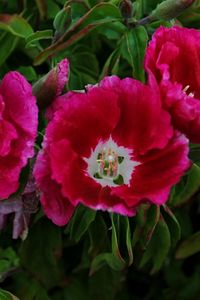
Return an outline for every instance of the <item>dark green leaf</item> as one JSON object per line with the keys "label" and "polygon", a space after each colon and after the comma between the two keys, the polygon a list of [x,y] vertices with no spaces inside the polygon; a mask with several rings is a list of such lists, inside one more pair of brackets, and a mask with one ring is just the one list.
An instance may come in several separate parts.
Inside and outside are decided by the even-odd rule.
{"label": "dark green leaf", "polygon": [[8,274],[14,270],[18,267],[19,267],[19,258],[14,250],[10,247],[9,247],[5,249],[1,249],[0,247],[0,281],[2,281],[7,277],[7,273]]}
{"label": "dark green leaf", "polygon": [[4,33],[0,35],[0,42],[3,47],[1,47],[0,52],[0,65],[2,65],[10,55],[12,53],[16,46],[18,41],[18,38],[9,33],[5,32]]}
{"label": "dark green leaf", "polygon": [[197,192],[200,187],[200,168],[198,165],[194,164],[193,164],[192,168],[189,171],[183,178],[181,182],[177,185],[176,185],[170,198],[170,204],[177,206],[182,204],[186,202]]}
{"label": "dark green leaf", "polygon": [[69,232],[70,234],[70,238],[78,242],[88,229],[88,228],[93,221],[95,220],[96,212],[96,211],[81,205],[79,206],[78,206],[70,222],[67,227],[66,232]]}
{"label": "dark green leaf", "polygon": [[145,223],[143,227],[140,242],[142,243],[142,247],[146,248],[151,239],[155,229],[160,217],[160,211],[159,207],[155,205],[151,205],[149,209],[147,210],[146,214],[146,218]]}
{"label": "dark green leaf", "polygon": [[175,216],[169,208],[165,205],[164,204],[162,211],[162,215],[164,218],[166,222],[170,232],[171,239],[171,243],[172,247],[174,247],[180,239],[181,235],[181,228],[178,221]]}
{"label": "dark green leaf", "polygon": [[20,256],[23,267],[33,274],[48,288],[55,286],[60,278],[61,274],[58,268],[57,260],[62,249],[61,236],[60,228],[54,226],[51,222],[46,219],[40,219],[31,229],[30,233],[27,238],[23,243],[20,250]]}
{"label": "dark green leaf", "polygon": [[146,251],[145,251],[140,264],[140,267],[143,267],[148,261],[152,261],[153,263],[153,267],[150,273],[154,273],[158,271],[161,267],[168,253],[170,246],[170,233],[166,223],[165,223],[164,219],[161,218],[159,222],[157,224],[153,234],[152,238],[147,247]]}
{"label": "dark green leaf", "polygon": [[23,272],[20,272],[13,276],[14,280],[14,289],[13,289],[18,296],[19,296],[21,300],[50,300],[50,299],[47,294],[47,292],[40,282],[39,282],[32,276],[30,277],[27,273]]}
{"label": "dark green leaf", "polygon": [[28,81],[36,81],[38,77],[36,72],[34,68],[30,66],[28,67],[22,66],[18,68],[17,71],[21,73],[24,77],[25,76]]}
{"label": "dark green leaf", "polygon": [[0,289],[0,299],[3,300],[20,300],[18,298],[7,291]]}
{"label": "dark green leaf", "polygon": [[125,265],[123,261],[121,261],[115,257],[112,253],[102,253],[98,255],[97,255],[92,262],[90,271],[90,275],[91,275],[97,271],[106,264],[110,266],[113,270],[119,271],[123,269]]}
{"label": "dark green leaf", "polygon": [[26,38],[26,48],[28,48],[34,46],[35,43],[40,40],[48,39],[52,39],[53,35],[53,31],[51,30],[44,30],[42,31],[38,31],[33,33]]}
{"label": "dark green leaf", "polygon": [[200,231],[192,235],[181,243],[178,248],[176,252],[176,258],[179,259],[183,259],[188,257],[200,251]]}
{"label": "dark green leaf", "polygon": [[133,77],[137,78],[143,82],[145,81],[145,75],[143,65],[144,56],[147,44],[148,38],[148,36],[146,30],[143,26],[140,26],[130,30],[125,33],[121,42],[121,52],[122,56],[126,59],[131,66],[133,70]]}
{"label": "dark green leaf", "polygon": [[[117,49],[113,51],[106,61],[106,62],[100,75],[100,80],[106,76],[118,73],[116,71],[116,66],[119,64],[120,54],[119,48],[117,48]],[[112,71],[115,70],[115,72]]]}

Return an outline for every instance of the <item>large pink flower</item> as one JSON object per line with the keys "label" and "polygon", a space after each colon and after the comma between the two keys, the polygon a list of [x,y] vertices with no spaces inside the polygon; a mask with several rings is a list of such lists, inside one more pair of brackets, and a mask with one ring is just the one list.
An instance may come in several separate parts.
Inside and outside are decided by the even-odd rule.
{"label": "large pink flower", "polygon": [[139,203],[146,201],[158,204],[164,203],[167,199],[171,186],[177,182],[189,166],[189,161],[187,157],[188,149],[188,142],[185,137],[172,129],[170,115],[162,109],[159,93],[135,80],[127,79],[121,80],[114,75],[103,80],[99,86],[89,87],[86,93],[72,93],[61,96],[57,100],[57,110],[47,128],[43,145],[43,149],[38,156],[34,172],[38,185],[42,192],[41,201],[47,215],[55,224],[62,225],[67,223],[76,205],[81,203],[92,208],[111,211],[130,216],[135,213],[135,209]]}
{"label": "large pink flower", "polygon": [[17,72],[9,72],[3,79],[0,85],[0,199],[4,199],[6,198],[16,191],[19,186],[19,177],[22,169],[27,163],[28,158],[32,157],[34,153],[34,142],[37,131],[37,126],[38,112],[36,104],[36,100],[32,93],[31,85],[27,82],[25,78]]}
{"label": "large pink flower", "polygon": [[164,105],[171,113],[174,126],[187,135],[190,140],[195,143],[200,143],[200,31],[193,29],[189,29],[176,26],[170,28],[160,27],[154,34],[146,52],[145,65],[146,70],[149,76],[149,83],[155,85],[155,79],[160,87],[163,94]]}

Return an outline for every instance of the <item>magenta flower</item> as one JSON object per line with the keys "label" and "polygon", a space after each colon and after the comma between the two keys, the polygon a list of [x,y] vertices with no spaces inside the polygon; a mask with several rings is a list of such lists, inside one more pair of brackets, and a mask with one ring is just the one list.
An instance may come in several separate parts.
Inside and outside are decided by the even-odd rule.
{"label": "magenta flower", "polygon": [[188,153],[188,141],[184,136],[172,130],[170,115],[162,109],[159,94],[149,87],[129,78],[122,80],[115,76],[103,79],[99,86],[89,87],[86,93],[71,93],[61,96],[56,100],[57,108],[53,118],[48,124],[43,144],[43,150],[39,153],[35,167],[34,174],[38,185],[42,193],[41,202],[48,217],[55,223],[59,225],[65,225],[70,218],[76,205],[80,203],[92,208],[110,211],[130,216],[134,215],[136,207],[141,203],[148,201],[160,205],[167,200],[171,186],[177,182],[189,166]]}
{"label": "magenta flower", "polygon": [[149,83],[155,85],[155,79],[160,87],[164,102],[163,103],[165,108],[168,109],[172,117],[173,124],[177,129],[186,134],[191,141],[195,143],[200,143],[200,31],[193,29],[189,29],[176,26],[170,28],[160,27],[154,34],[146,52],[145,67],[149,77]]}
{"label": "magenta flower", "polygon": [[9,72],[3,79],[0,85],[0,199],[5,199],[17,190],[19,186],[19,178],[22,168],[27,164],[27,160],[34,155],[34,141],[37,133],[38,111],[36,104],[36,100],[32,93],[32,88],[25,78],[17,72]]}

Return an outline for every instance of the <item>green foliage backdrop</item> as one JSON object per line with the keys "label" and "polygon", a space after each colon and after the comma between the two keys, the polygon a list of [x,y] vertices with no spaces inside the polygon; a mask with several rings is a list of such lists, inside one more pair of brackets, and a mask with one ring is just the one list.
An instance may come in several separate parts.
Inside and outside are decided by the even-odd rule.
{"label": "green foliage backdrop", "polygon": [[[177,185],[172,189],[169,201],[162,207],[147,204],[140,206],[137,215],[131,218],[109,213],[97,212],[80,205],[67,226],[58,228],[46,218],[40,208],[33,214],[26,239],[12,240],[12,215],[6,228],[0,232],[0,300],[87,300],[94,299],[98,300],[161,299],[200,300],[200,227],[199,223],[200,203],[200,146],[191,144],[190,156],[194,163],[193,166]],[[17,0],[0,0],[0,75],[1,79],[9,70],[17,70],[26,77],[29,82],[33,84],[64,58],[68,58],[70,62],[70,76],[66,90],[83,90],[87,84],[95,84],[105,76],[115,74],[121,77],[130,76],[145,82],[146,78],[143,66],[144,52],[155,29],[162,25],[169,27],[175,24],[200,29],[200,1],[194,1],[193,5],[177,12],[171,8],[170,13],[163,13],[163,7],[157,5],[168,2],[171,6],[176,1],[140,0],[132,1],[132,9],[123,6],[123,2],[116,0],[105,1],[91,0]],[[41,145],[42,129],[36,143],[36,150]],[[42,111],[38,128],[43,128],[44,118]],[[27,178],[27,172],[21,179],[22,187]]]}

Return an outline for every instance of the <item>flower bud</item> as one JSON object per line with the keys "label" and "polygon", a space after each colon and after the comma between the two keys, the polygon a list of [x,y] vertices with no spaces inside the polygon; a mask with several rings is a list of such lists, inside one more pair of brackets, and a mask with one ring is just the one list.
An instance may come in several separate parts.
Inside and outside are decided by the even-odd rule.
{"label": "flower bud", "polygon": [[175,0],[177,1],[171,0],[166,0],[158,5],[155,10],[151,13],[151,17],[157,19],[163,19],[168,20],[176,17],[180,14],[187,8],[193,4],[195,0]]}
{"label": "flower bud", "polygon": [[122,0],[119,5],[120,10],[122,15],[124,19],[128,19],[132,17],[133,13],[133,6],[131,1],[129,0]]}
{"label": "flower bud", "polygon": [[33,94],[36,96],[39,108],[43,109],[51,104],[55,97],[59,96],[62,92],[64,88],[65,85],[68,81],[69,63],[67,59],[63,59],[59,64],[43,77],[33,85]]}

